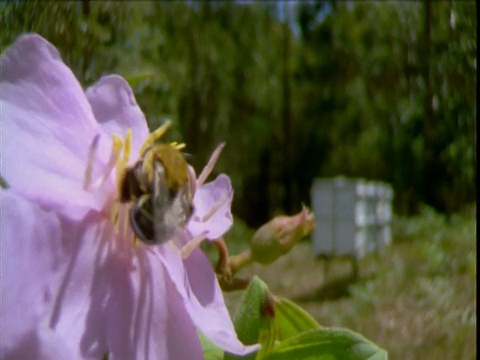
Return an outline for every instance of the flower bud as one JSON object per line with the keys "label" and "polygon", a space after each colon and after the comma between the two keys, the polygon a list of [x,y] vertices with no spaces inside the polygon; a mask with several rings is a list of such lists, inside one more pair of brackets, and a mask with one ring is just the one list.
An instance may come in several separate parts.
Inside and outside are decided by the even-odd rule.
{"label": "flower bud", "polygon": [[314,215],[309,209],[304,206],[299,214],[292,216],[277,216],[270,221],[259,228],[254,235],[251,242],[251,255],[253,261],[263,264],[269,264],[273,262],[281,256],[287,253],[298,241],[312,232],[314,227]]}

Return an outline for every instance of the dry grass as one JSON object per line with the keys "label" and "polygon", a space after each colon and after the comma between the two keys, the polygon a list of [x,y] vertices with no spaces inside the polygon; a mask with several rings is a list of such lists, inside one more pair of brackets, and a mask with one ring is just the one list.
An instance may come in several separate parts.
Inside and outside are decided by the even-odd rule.
{"label": "dry grass", "polygon": [[[269,286],[273,293],[292,299],[304,308],[322,325],[347,327],[362,334],[387,350],[391,359],[476,359],[476,227],[475,214],[465,214],[450,221],[428,209],[421,217],[399,221],[395,227],[395,240],[393,245],[385,249],[379,257],[370,254],[359,262],[359,277],[354,282],[351,277],[351,268],[349,260],[330,260],[327,277],[325,273],[324,261],[314,259],[309,242],[299,243],[290,253],[271,265],[266,267],[255,264],[238,274],[244,276],[259,275]],[[226,297],[228,305],[232,311],[239,301],[240,293],[228,293]]]}

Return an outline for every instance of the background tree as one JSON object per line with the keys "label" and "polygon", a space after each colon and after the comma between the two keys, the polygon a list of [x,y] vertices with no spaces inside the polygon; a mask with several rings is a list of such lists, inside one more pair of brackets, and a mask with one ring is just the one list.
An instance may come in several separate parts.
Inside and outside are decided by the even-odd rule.
{"label": "background tree", "polygon": [[2,31],[0,38],[2,49],[10,44],[21,32],[36,31],[56,45],[67,63],[86,87],[104,74],[119,73],[129,81],[152,129],[169,117],[176,124],[169,138],[185,141],[194,167],[201,168],[214,147],[222,140],[228,143],[216,170],[232,175],[235,191],[234,211],[252,226],[258,226],[277,212],[299,211],[301,202],[309,203],[311,182],[314,178],[341,175],[388,181],[394,186],[396,212],[407,214],[416,212],[419,203],[425,202],[444,212],[453,212],[476,199],[476,4],[472,2],[354,2],[244,3],[207,1],[122,3],[116,2],[1,2]]}

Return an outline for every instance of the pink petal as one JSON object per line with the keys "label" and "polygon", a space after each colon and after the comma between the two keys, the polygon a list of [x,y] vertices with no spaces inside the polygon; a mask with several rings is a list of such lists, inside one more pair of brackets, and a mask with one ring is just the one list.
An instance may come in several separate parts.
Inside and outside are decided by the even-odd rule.
{"label": "pink petal", "polygon": [[[2,284],[2,304],[10,311],[2,313],[2,355],[7,351],[12,356],[40,358],[102,358],[107,352],[111,359],[141,359],[145,358],[172,359],[202,358],[202,351],[195,329],[200,330],[216,344],[233,353],[244,354],[257,348],[244,346],[238,341],[214,273],[203,253],[197,248],[183,264],[177,249],[171,249],[167,245],[158,247],[132,246],[131,239],[120,238],[108,217],[109,205],[115,195],[113,173],[101,187],[84,191],[85,167],[93,161],[95,176],[101,175],[110,154],[111,135],[115,132],[124,137],[129,127],[134,131],[132,154],[136,153],[147,134],[145,121],[127,83],[118,76],[105,77],[87,91],[88,100],[72,73],[62,62],[53,46],[38,35],[24,35],[10,48],[1,60],[3,78],[1,86],[2,132],[16,136],[3,137],[1,173],[11,188],[2,194],[2,228],[2,241],[7,238],[6,253],[10,262],[1,261],[6,264],[5,280]],[[221,236],[231,225],[230,205],[233,194],[228,176],[221,175],[214,182],[198,188],[194,200],[196,213],[188,228],[194,234],[204,234],[211,239]],[[36,207],[17,195],[33,201],[41,207]]]}
{"label": "pink petal", "polygon": [[148,129],[144,115],[137,104],[132,91],[127,82],[121,77],[117,75],[111,75],[104,77],[86,91],[86,95],[91,105],[96,118],[105,133],[111,136],[115,133],[124,138],[128,129],[133,129],[133,134],[132,155],[131,159],[136,161],[136,157],[141,146],[148,135]]}
{"label": "pink petal", "polygon": [[244,346],[238,339],[225,304],[222,293],[212,268],[208,260],[202,252],[198,248],[194,250],[186,260],[182,261],[177,251],[167,246],[164,246],[159,248],[166,269],[175,285],[176,290],[181,298],[191,319],[197,328],[216,345],[234,354],[242,355],[258,349],[258,346]]}
{"label": "pink petal", "polygon": [[61,260],[59,251],[61,247],[60,236],[60,224],[57,217],[53,214],[42,210],[37,206],[17,196],[11,192],[1,190],[1,262],[2,266],[1,291],[2,304],[1,311],[1,329],[2,333],[0,357],[9,352],[21,354],[29,349],[24,348],[21,344],[29,339],[37,339],[40,321],[46,316],[46,312],[53,302],[59,270],[58,264]]}
{"label": "pink petal", "polygon": [[114,227],[95,211],[90,211],[81,221],[64,218],[60,218],[62,230],[62,249],[61,276],[58,280],[58,286],[50,313],[48,323],[63,340],[67,346],[76,352],[76,358],[88,358],[93,357],[100,358],[106,352],[105,321],[104,308],[106,299],[97,297],[95,292],[99,287],[107,285],[103,270],[110,250],[108,238],[113,236]]}
{"label": "pink petal", "polygon": [[130,271],[121,263],[121,259],[114,259],[110,256],[111,266],[109,272],[110,278],[107,289],[109,300],[106,304],[107,314],[107,342],[113,359],[198,359],[202,357],[202,349],[193,325],[164,268],[158,256],[143,246],[139,246],[136,250],[133,267]]}
{"label": "pink petal", "polygon": [[[20,106],[28,113],[34,113],[41,116],[40,122],[44,122],[44,119],[50,119],[57,123],[57,127],[50,126],[54,135],[59,134],[58,139],[68,145],[69,148],[75,151],[83,151],[85,137],[89,139],[96,131],[97,126],[89,104],[86,99],[82,88],[69,68],[63,63],[57,50],[47,41],[37,34],[28,34],[19,37],[17,41],[10,47],[2,58],[2,98],[11,103]],[[65,138],[65,131],[66,127],[70,137]],[[36,125],[31,119],[29,125]],[[42,123],[37,125],[50,125]]]}
{"label": "pink petal", "polygon": [[[60,288],[51,312],[50,324],[58,335],[62,337],[69,348],[75,349],[78,358],[102,358],[104,354],[109,353],[109,359],[190,359],[201,358],[202,350],[192,322],[176,293],[167,272],[158,256],[147,247],[140,245],[133,247],[130,239],[115,238],[113,225],[101,219],[100,215],[92,211],[82,222],[62,219],[62,228],[68,230],[64,234],[65,244],[63,257],[69,261],[62,265],[63,276],[60,282]],[[183,346],[187,340],[190,346]]]}
{"label": "pink petal", "polygon": [[4,353],[0,353],[0,357],[3,359],[16,360],[33,359],[40,360],[65,359],[75,359],[74,353],[54,331],[45,326],[39,326],[38,331],[32,331],[23,336],[17,347],[6,354]]}
{"label": "pink petal", "polygon": [[[231,227],[233,220],[230,208],[233,197],[233,191],[230,180],[227,175],[221,174],[214,181],[201,186],[197,189],[193,200],[195,209],[194,214],[188,225],[188,229],[194,237],[205,232],[207,239],[215,239],[223,235]],[[213,215],[206,220],[204,219],[218,203],[221,199],[225,200],[221,206],[217,209]]]}
{"label": "pink petal", "polygon": [[89,146],[99,130],[88,102],[80,85],[73,74],[61,60],[56,49],[44,39],[37,35],[29,34],[20,37],[1,59],[2,73],[1,85],[2,129],[2,166],[1,173],[13,191],[41,204],[46,208],[57,205],[65,206],[65,199],[69,199],[69,204],[81,207],[98,207],[98,200],[92,198],[82,188],[84,172],[87,162]]}

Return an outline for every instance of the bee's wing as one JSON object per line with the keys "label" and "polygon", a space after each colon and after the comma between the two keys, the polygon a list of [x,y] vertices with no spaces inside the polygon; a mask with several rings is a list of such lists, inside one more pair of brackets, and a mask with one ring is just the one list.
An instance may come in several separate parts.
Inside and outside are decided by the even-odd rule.
{"label": "bee's wing", "polygon": [[162,164],[157,162],[155,164],[153,194],[153,205],[154,219],[155,243],[163,243],[169,240],[174,234],[176,230],[184,227],[188,221],[192,213],[191,197],[190,192],[190,185],[188,182],[177,191],[173,192],[169,189],[167,181],[165,169]]}

